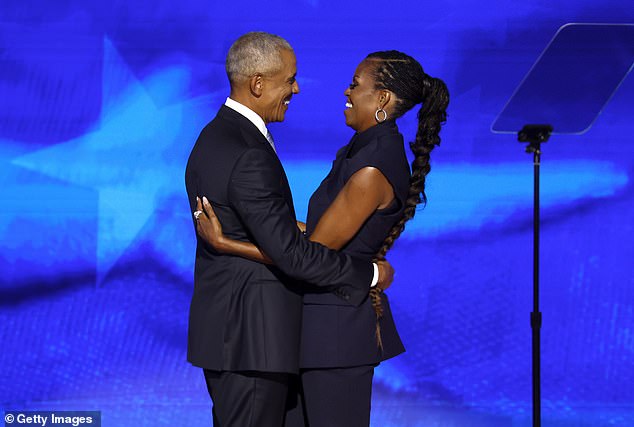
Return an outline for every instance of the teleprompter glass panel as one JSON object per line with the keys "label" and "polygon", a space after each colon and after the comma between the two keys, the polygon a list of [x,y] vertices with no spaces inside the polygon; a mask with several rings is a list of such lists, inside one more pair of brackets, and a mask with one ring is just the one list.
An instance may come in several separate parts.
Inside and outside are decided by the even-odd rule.
{"label": "teleprompter glass panel", "polygon": [[566,24],[560,28],[522,81],[492,125],[491,130],[497,133],[517,133],[525,124],[549,124],[553,126],[553,134],[581,134],[588,130],[604,107],[634,66],[634,24]]}

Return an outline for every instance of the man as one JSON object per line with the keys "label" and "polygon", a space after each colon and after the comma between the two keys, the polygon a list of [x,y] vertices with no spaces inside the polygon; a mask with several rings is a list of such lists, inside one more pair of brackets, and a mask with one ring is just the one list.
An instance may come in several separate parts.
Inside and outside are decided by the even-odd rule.
{"label": "man", "polygon": [[227,236],[234,239],[253,242],[267,254],[276,268],[238,257],[216,253],[199,238],[197,246],[193,296],[190,309],[188,359],[192,364],[203,368],[209,392],[214,404],[213,415],[215,426],[281,426],[283,422],[289,377],[298,372],[299,341],[301,328],[302,299],[290,277],[325,286],[331,286],[336,294],[354,304],[361,304],[373,282],[384,288],[391,282],[393,272],[388,264],[380,263],[374,265],[330,250],[305,238],[297,227],[290,189],[282,166],[278,159],[266,124],[283,120],[292,96],[300,92],[296,78],[296,60],[291,46],[283,38],[265,33],[247,33],[231,46],[226,59],[226,67],[231,89],[230,95],[214,120],[203,129],[191,153],[186,169],[186,186],[192,212],[197,204],[197,197],[207,196],[212,204]]}

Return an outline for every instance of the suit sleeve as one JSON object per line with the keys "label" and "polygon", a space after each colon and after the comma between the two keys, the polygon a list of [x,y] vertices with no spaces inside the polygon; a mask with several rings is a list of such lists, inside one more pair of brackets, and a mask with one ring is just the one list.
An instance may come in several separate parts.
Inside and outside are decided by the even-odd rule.
{"label": "suit sleeve", "polygon": [[339,288],[334,292],[353,304],[360,304],[367,295],[373,275],[373,268],[371,263],[331,250],[320,244],[306,239],[296,226],[295,220],[283,195],[284,181],[276,161],[268,152],[258,149],[249,149],[239,158],[232,172],[228,190],[229,200],[259,247],[268,255],[282,272],[291,277],[321,286],[334,286]]}

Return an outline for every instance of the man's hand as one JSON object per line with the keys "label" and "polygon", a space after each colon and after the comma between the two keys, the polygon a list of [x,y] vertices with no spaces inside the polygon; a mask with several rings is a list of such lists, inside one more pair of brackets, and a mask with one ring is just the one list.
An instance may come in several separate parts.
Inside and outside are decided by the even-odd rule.
{"label": "man's hand", "polygon": [[394,277],[394,270],[388,261],[384,260],[376,262],[379,272],[379,276],[378,281],[376,286],[380,289],[384,290],[388,289],[392,282]]}

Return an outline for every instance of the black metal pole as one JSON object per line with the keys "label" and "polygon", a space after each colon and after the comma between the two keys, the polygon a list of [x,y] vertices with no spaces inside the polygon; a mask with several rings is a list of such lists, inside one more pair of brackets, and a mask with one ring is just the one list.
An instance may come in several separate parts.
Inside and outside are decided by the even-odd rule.
{"label": "black metal pole", "polygon": [[531,315],[532,341],[532,358],[533,402],[533,427],[541,427],[540,364],[540,336],[542,320],[542,316],[539,306],[539,273],[540,221],[540,171],[541,151],[540,142],[532,143],[534,156],[534,209],[533,274],[533,311]]}
{"label": "black metal pole", "polygon": [[540,335],[542,323],[542,314],[539,307],[539,259],[540,237],[540,174],[541,152],[541,143],[545,143],[549,138],[553,130],[552,125],[525,125],[518,134],[518,141],[530,143],[526,148],[527,153],[533,153],[534,171],[534,181],[533,256],[533,310],[530,316],[530,320],[532,332],[532,379],[533,401],[533,427],[541,427],[541,402]]}

